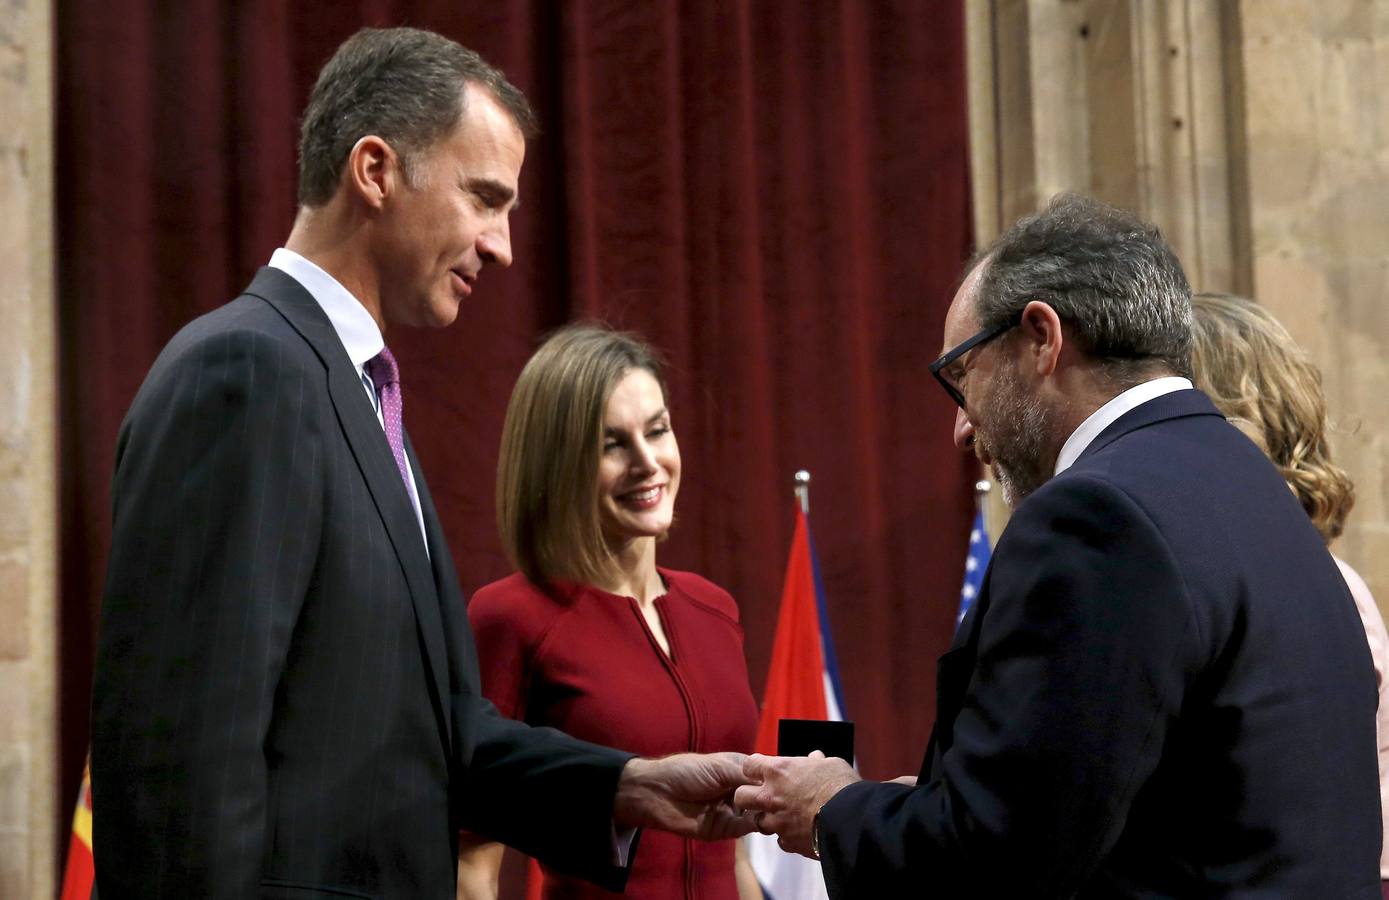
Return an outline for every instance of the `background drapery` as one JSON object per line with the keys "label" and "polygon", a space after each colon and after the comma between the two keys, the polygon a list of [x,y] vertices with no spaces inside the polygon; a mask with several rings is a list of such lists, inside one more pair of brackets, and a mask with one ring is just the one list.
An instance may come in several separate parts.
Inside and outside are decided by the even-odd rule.
{"label": "background drapery", "polygon": [[495,457],[509,388],[541,334],[575,317],[597,318],[641,332],[668,355],[673,418],[685,462],[676,529],[660,551],[661,563],[704,573],[741,601],[752,686],[760,697],[793,522],[792,472],[812,471],[811,513],[846,694],[864,772],[877,778],[916,772],[934,714],[934,663],[951,638],[971,512],[974,464],[951,446],[952,406],[926,370],[939,350],[942,318],[970,242],[962,17],[960,3],[718,0],[442,2],[227,0],[69,0],[56,6],[58,99],[56,185],[60,311],[62,523],[62,771],[70,809],[85,753],[94,627],[109,542],[109,487],[117,425],[158,350],[184,322],[231,299],[286,236],[294,213],[296,122],[316,72],[339,42],[363,25],[420,25],[455,38],[505,70],[537,106],[545,133],[528,147],[511,270],[488,269],[451,329],[389,336],[402,370],[406,417],[467,591],[509,572],[492,522]]}

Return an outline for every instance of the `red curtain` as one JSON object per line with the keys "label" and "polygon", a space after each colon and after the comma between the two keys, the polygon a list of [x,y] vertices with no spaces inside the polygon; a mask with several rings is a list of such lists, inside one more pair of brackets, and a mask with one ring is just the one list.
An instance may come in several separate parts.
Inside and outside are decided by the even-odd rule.
{"label": "red curtain", "polygon": [[811,519],[863,770],[880,778],[916,771],[934,715],[934,663],[951,637],[971,509],[972,464],[951,446],[952,407],[926,370],[939,351],[942,317],[970,242],[962,15],[960,2],[577,1],[285,3],[278,0],[71,0],[57,5],[59,279],[62,341],[63,760],[70,809],[85,752],[93,631],[108,545],[110,478],[117,425],[158,350],[181,324],[233,297],[287,234],[294,212],[296,122],[316,72],[338,43],[362,25],[419,25],[450,35],[501,67],[531,96],[545,131],[528,149],[510,271],[486,271],[471,304],[449,330],[392,336],[405,381],[405,411],[467,591],[508,572],[493,526],[493,477],[503,411],[514,379],[542,333],[574,317],[595,317],[641,332],[669,355],[673,415],[685,462],[677,529],[660,551],[662,563],[697,571],[730,589],[742,604],[753,689],[760,695],[793,524],[792,472],[812,471]]}

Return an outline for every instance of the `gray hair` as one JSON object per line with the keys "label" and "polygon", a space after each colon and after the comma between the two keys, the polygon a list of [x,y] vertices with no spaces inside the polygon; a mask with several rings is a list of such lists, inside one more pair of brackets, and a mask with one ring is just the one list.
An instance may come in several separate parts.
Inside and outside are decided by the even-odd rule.
{"label": "gray hair", "polygon": [[982,329],[1017,318],[1030,300],[1045,301],[1074,332],[1077,345],[1118,381],[1136,383],[1158,363],[1174,373],[1191,376],[1192,322],[1191,290],[1180,263],[1157,229],[1131,213],[1079,194],[1060,194],[1040,213],[1022,218],[977,257],[971,268],[987,263],[977,288],[975,309]]}
{"label": "gray hair", "polygon": [[319,206],[329,201],[336,191],[343,166],[354,144],[365,135],[375,135],[388,142],[400,157],[407,180],[413,181],[413,156],[452,131],[461,119],[468,84],[488,90],[527,138],[537,132],[536,118],[523,93],[476,53],[443,36],[423,30],[402,27],[387,29],[362,29],[342,44],[322,69],[306,106],[300,134],[298,202],[303,206]]}

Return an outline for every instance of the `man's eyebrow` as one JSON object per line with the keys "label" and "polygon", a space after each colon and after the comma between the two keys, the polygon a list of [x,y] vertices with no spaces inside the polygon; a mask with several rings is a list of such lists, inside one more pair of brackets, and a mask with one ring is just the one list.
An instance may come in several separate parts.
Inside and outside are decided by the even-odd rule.
{"label": "man's eyebrow", "polygon": [[520,208],[520,201],[516,191],[510,186],[495,179],[484,177],[471,177],[464,182],[467,189],[482,196],[492,205],[504,205],[510,202],[513,210]]}

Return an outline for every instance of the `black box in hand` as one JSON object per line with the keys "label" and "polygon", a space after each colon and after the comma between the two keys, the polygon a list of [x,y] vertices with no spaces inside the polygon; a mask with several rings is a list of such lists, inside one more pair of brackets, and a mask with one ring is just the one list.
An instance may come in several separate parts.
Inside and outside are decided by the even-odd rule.
{"label": "black box in hand", "polygon": [[798,719],[783,719],[778,721],[778,756],[808,756],[812,751],[819,750],[827,756],[838,757],[853,765],[854,722]]}

